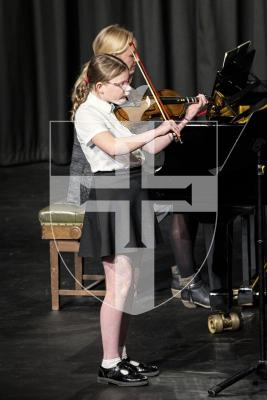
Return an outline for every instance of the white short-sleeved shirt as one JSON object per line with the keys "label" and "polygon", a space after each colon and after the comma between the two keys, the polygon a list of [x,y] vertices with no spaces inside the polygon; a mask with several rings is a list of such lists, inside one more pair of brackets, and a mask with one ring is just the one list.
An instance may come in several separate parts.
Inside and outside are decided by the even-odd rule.
{"label": "white short-sleeved shirt", "polygon": [[114,106],[108,102],[101,99],[92,93],[89,94],[85,102],[81,104],[76,112],[74,122],[77,136],[83,151],[91,167],[92,172],[103,171],[110,171],[120,169],[126,169],[138,166],[140,166],[145,157],[143,152],[139,149],[132,152],[130,154],[111,156],[106,153],[98,147],[93,144],[92,139],[96,134],[108,131],[116,138],[134,136],[134,134],[121,123],[117,119],[113,112]]}

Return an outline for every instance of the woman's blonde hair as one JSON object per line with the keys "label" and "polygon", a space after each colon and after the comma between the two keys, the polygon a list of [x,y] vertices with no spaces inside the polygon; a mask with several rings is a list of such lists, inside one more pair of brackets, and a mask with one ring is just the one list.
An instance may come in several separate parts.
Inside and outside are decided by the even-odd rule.
{"label": "woman's blonde hair", "polygon": [[105,53],[106,54],[120,55],[126,50],[130,42],[135,41],[136,43],[133,33],[120,26],[117,24],[113,25],[110,25],[102,29],[96,37],[92,45],[94,54],[96,55]]}
{"label": "woman's blonde hair", "polygon": [[116,57],[112,55],[104,54],[100,54],[92,57],[89,62],[85,63],[78,78],[75,83],[71,98],[72,102],[71,120],[74,120],[75,114],[79,106],[86,100],[89,93],[97,82],[107,83],[107,82],[116,77],[128,69],[127,65],[123,61]]}

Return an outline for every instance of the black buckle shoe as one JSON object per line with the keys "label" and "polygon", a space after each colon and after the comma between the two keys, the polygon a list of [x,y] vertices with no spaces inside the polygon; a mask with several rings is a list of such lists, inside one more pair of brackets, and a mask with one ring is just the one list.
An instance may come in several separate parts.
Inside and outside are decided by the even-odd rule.
{"label": "black buckle shoe", "polygon": [[184,305],[189,308],[194,308],[198,306],[206,308],[210,308],[210,304],[209,291],[208,287],[200,280],[200,281],[191,284],[187,287],[184,288],[181,293],[181,299]]}
{"label": "black buckle shoe", "polygon": [[131,363],[132,359],[131,361],[130,357],[128,357],[122,360],[122,362],[123,362],[127,365],[134,371],[135,371],[139,374],[143,375],[144,376],[150,377],[159,375],[159,368],[157,365],[150,363],[144,363],[137,361],[135,361],[139,363],[138,364],[137,366]]}
{"label": "black buckle shoe", "polygon": [[97,379],[97,383],[108,384],[110,383],[119,386],[143,386],[148,384],[148,378],[138,373],[127,364],[121,360],[115,367],[106,369],[101,366],[100,365]]}

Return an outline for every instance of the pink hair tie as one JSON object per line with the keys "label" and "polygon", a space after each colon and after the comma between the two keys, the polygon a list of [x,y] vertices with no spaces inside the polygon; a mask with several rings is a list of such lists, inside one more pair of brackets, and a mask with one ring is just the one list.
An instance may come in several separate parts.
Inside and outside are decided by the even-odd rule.
{"label": "pink hair tie", "polygon": [[86,84],[87,86],[90,82],[88,78],[87,76],[84,80],[84,81]]}

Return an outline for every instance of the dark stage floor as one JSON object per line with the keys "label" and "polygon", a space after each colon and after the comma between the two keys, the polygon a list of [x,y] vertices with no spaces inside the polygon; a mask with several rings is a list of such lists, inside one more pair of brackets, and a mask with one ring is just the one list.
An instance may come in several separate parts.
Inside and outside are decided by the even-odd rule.
{"label": "dark stage floor", "polygon": [[[259,354],[257,313],[250,309],[252,317],[247,319],[242,331],[212,335],[208,332],[207,323],[208,311],[203,309],[186,309],[176,298],[147,313],[133,317],[131,334],[129,338],[128,352],[135,358],[150,361],[157,361],[161,367],[161,375],[150,379],[149,387],[139,388],[119,388],[112,386],[102,386],[96,383],[96,371],[101,358],[101,345],[99,331],[99,313],[100,303],[90,298],[65,298],[60,312],[51,311],[50,298],[49,252],[47,242],[40,239],[40,226],[38,220],[38,210],[48,204],[48,165],[44,163],[1,169],[1,251],[1,342],[0,387],[1,399],[32,400],[83,400],[87,399],[100,400],[169,400],[206,399],[208,388],[230,375],[258,360]],[[254,375],[251,375],[221,393],[218,398],[253,400],[267,399],[267,383]],[[170,259],[168,245],[157,254],[160,278],[157,283],[156,297],[158,303],[170,297],[170,274],[169,267]]]}

